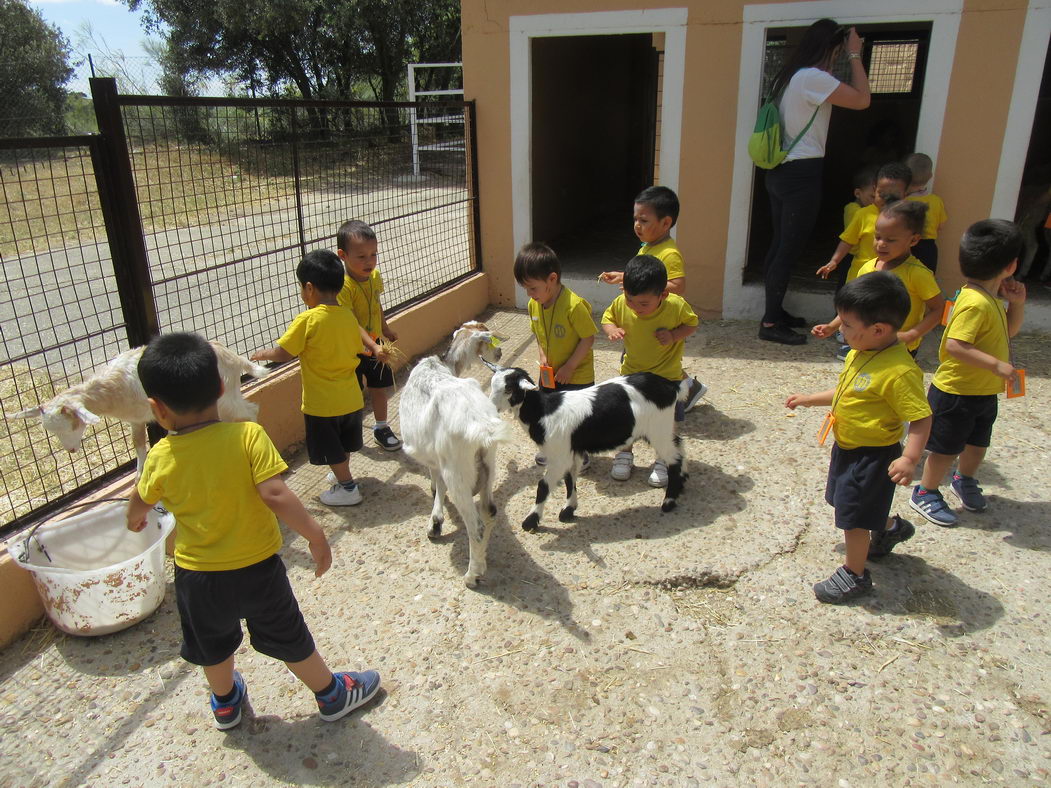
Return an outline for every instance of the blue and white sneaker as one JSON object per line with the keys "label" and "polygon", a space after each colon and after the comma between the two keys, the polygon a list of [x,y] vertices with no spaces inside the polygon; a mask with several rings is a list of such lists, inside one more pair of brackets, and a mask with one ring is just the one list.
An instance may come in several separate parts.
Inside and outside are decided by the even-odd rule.
{"label": "blue and white sneaker", "polygon": [[950,489],[959,499],[966,510],[973,512],[983,512],[987,507],[987,501],[975,478],[954,473]]}
{"label": "blue and white sneaker", "polygon": [[381,682],[379,672],[372,670],[368,670],[361,672],[338,672],[333,674],[336,681],[336,688],[327,696],[316,695],[320,716],[323,721],[336,721],[371,700],[379,690]]}
{"label": "blue and white sneaker", "polygon": [[242,707],[247,697],[247,690],[246,683],[240,673],[235,670],[233,675],[235,695],[231,701],[220,704],[213,692],[210,696],[210,702],[216,726],[219,730],[227,730],[236,726],[241,722],[242,714]]}
{"label": "blue and white sneaker", "polygon": [[931,523],[944,527],[951,527],[957,525],[958,517],[950,508],[938,490],[927,490],[917,484],[910,499],[910,506]]}

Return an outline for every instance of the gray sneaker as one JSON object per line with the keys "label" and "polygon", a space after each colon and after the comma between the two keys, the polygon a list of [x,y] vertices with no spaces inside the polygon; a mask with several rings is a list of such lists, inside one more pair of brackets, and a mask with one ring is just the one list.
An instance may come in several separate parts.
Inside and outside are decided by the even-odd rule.
{"label": "gray sneaker", "polygon": [[894,530],[885,530],[872,533],[868,555],[870,559],[883,557],[889,554],[896,545],[910,539],[915,533],[915,527],[908,521],[894,514]]}
{"label": "gray sneaker", "polygon": [[865,570],[862,576],[855,575],[844,566],[840,566],[829,578],[813,586],[816,598],[823,603],[840,604],[870,593],[872,589],[872,583],[869,570]]}
{"label": "gray sneaker", "polygon": [[684,404],[684,412],[690,411],[705,395],[708,390],[707,386],[694,377],[691,381],[687,398]]}

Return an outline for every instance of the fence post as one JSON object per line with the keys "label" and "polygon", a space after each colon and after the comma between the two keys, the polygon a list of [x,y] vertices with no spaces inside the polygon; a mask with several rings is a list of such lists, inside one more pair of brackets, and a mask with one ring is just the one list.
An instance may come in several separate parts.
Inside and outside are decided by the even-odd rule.
{"label": "fence post", "polygon": [[469,99],[465,104],[465,119],[469,117],[470,121],[467,128],[466,145],[470,172],[468,181],[471,189],[473,206],[472,217],[473,251],[475,259],[475,271],[483,271],[482,253],[479,188],[477,133],[477,107],[475,99]]}
{"label": "fence post", "polygon": [[299,142],[300,134],[298,122],[298,111],[294,106],[291,110],[291,121],[290,126],[292,133],[291,149],[294,183],[295,199],[301,256],[306,256],[306,246],[305,223],[302,199],[302,192],[300,168],[300,155]]}
{"label": "fence post", "polygon": [[91,146],[93,166],[128,340],[132,347],[147,344],[151,338],[160,333],[141,218],[139,211],[131,163],[115,81],[111,78],[90,78],[89,83],[99,131],[97,144]]}

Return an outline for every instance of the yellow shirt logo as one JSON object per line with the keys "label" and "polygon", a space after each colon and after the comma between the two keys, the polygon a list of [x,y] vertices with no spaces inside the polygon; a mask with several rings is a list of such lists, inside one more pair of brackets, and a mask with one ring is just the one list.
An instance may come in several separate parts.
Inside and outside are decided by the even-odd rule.
{"label": "yellow shirt logo", "polygon": [[871,383],[871,376],[867,373],[860,373],[855,378],[853,386],[854,390],[860,392],[867,390]]}

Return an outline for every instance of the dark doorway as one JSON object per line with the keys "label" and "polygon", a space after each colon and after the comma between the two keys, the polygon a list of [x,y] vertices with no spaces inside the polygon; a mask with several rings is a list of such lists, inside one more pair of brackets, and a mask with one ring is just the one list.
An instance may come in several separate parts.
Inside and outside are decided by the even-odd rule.
{"label": "dark doorway", "polygon": [[1051,206],[1051,147],[1048,143],[1051,138],[1051,40],[1043,64],[1043,72],[1036,105],[1033,125],[1018,200],[1015,219],[1022,229],[1026,244],[1020,263],[1018,276],[1030,284],[1030,296],[1035,296],[1044,301],[1051,300],[1051,231],[1048,225]]}
{"label": "dark doorway", "polygon": [[566,272],[591,277],[629,259],[637,245],[631,224],[633,196],[653,183],[659,85],[659,54],[651,34],[538,38],[532,40],[531,203],[533,220],[532,240],[547,242],[557,251]]}
{"label": "dark doorway", "polygon": [[[864,60],[872,91],[872,103],[866,111],[855,111],[833,108],[826,146],[822,206],[815,228],[794,269],[793,278],[819,287],[831,285],[813,274],[832,255],[843,227],[843,208],[853,197],[852,177],[859,168],[902,159],[914,150],[925,74],[931,23],[912,23],[857,25],[857,31],[865,39]],[[769,245],[772,232],[768,199],[764,185],[764,171],[755,168],[747,258],[743,276],[745,282],[762,281],[762,264]],[[768,28],[765,52],[763,96],[789,53],[802,36],[806,28]],[[849,79],[849,66],[844,56],[832,73],[843,80]]]}

